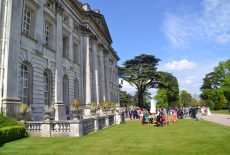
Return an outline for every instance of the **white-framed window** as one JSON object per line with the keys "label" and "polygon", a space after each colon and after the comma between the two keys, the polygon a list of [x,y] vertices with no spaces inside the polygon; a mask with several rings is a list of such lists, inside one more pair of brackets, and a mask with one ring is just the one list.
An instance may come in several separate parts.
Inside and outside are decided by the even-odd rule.
{"label": "white-framed window", "polygon": [[21,63],[19,67],[19,90],[18,95],[22,103],[25,103],[29,105],[30,104],[31,90],[30,92],[31,88],[31,70],[30,66],[24,63]]}
{"label": "white-framed window", "polygon": [[52,80],[51,72],[47,70],[45,70],[43,75],[44,89],[44,104],[50,107],[51,105],[51,103],[52,99],[51,101],[52,91],[52,87],[51,78]]}
{"label": "white-framed window", "polygon": [[67,75],[64,75],[63,80],[63,101],[65,105],[66,109],[66,113],[68,114],[70,109],[69,100],[69,81]]}
{"label": "white-framed window", "polygon": [[45,21],[44,30],[44,37],[45,45],[48,46],[52,48],[52,24],[49,23]]}
{"label": "white-framed window", "polygon": [[22,32],[26,35],[32,37],[33,37],[34,29],[34,20],[35,16],[34,18],[35,11],[30,7],[26,4],[25,5],[23,13],[23,28]]}

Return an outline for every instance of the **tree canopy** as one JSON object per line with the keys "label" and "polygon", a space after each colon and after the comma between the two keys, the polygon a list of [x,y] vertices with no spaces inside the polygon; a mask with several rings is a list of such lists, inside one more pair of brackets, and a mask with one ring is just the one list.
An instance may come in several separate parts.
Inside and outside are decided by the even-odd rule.
{"label": "tree canopy", "polygon": [[160,79],[159,86],[157,87],[161,88],[166,89],[167,95],[167,101],[169,104],[169,106],[172,106],[172,103],[178,101],[179,93],[179,85],[176,77],[174,76],[170,73],[166,72],[161,72],[160,70],[159,75],[160,75]]}
{"label": "tree canopy", "polygon": [[146,90],[150,88],[154,88],[153,82],[154,83],[158,81],[159,81],[159,75],[157,71],[157,66],[160,59],[155,57],[154,55],[141,54],[141,55],[134,57],[134,59],[131,59],[124,62],[123,67],[119,67],[119,77],[123,80],[127,81],[129,84],[133,85],[137,88],[138,100],[138,105],[139,107],[143,107],[144,105],[144,94]]}
{"label": "tree canopy", "polygon": [[180,93],[179,97],[179,101],[181,106],[191,106],[192,102],[192,98],[191,94],[184,90],[183,89]]}
{"label": "tree canopy", "polygon": [[126,107],[134,104],[133,96],[125,91],[120,90],[120,103],[122,107]]}
{"label": "tree canopy", "polygon": [[200,95],[201,98],[206,101],[207,105],[208,103],[214,106],[211,106],[216,109],[222,109],[220,108],[225,107],[228,105],[226,104],[230,102],[230,59],[219,63],[214,69],[213,72],[207,74],[203,80],[203,86],[202,84],[201,89],[202,93]]}

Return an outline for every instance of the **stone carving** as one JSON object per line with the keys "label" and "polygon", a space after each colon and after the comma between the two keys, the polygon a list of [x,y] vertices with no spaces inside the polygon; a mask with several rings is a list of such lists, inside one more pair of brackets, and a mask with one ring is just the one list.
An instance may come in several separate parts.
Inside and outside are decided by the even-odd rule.
{"label": "stone carving", "polygon": [[57,14],[58,12],[61,16],[63,14],[64,10],[63,6],[62,5],[59,1],[60,0],[55,0],[55,9]]}
{"label": "stone carving", "polygon": [[90,35],[91,33],[90,29],[88,27],[81,25],[80,26],[80,30],[83,35]]}

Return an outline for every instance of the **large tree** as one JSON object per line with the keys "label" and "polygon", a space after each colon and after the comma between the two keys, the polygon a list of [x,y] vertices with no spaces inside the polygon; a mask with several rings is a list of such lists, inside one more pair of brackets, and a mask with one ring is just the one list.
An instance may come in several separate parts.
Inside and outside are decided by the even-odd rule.
{"label": "large tree", "polygon": [[178,101],[179,95],[179,85],[176,77],[171,74],[172,73],[164,72],[159,72],[160,77],[160,81],[158,83],[158,87],[161,88],[166,89],[167,95],[167,102],[169,103],[169,107],[170,106],[174,105],[172,104]]}
{"label": "large tree", "polygon": [[157,68],[158,62],[161,60],[152,55],[142,54],[140,55],[133,58],[135,59],[131,59],[124,62],[123,67],[119,67],[119,75],[121,79],[126,81],[130,84],[135,86],[137,88],[138,100],[138,106],[143,107],[144,99],[143,97],[146,90],[150,88],[154,88],[154,87],[153,83],[159,81],[159,75],[157,72]]}
{"label": "large tree", "polygon": [[[149,92],[147,89],[143,95],[143,107],[148,110],[150,110],[150,106],[152,97],[150,92]],[[137,106],[138,102],[138,93],[136,92],[134,96],[134,104],[135,102]]]}

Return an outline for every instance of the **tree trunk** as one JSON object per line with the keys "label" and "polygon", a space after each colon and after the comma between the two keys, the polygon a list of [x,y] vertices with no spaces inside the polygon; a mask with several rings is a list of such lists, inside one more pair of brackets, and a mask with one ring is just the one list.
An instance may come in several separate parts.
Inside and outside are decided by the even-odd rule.
{"label": "tree trunk", "polygon": [[142,90],[138,90],[138,105],[139,107],[143,107],[144,105],[143,106],[144,98],[144,91]]}

